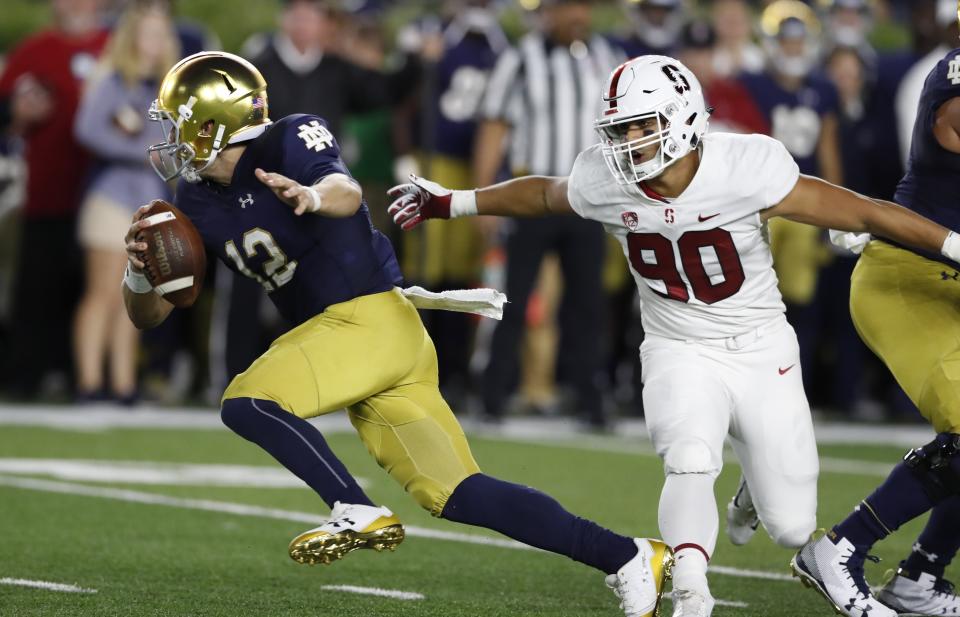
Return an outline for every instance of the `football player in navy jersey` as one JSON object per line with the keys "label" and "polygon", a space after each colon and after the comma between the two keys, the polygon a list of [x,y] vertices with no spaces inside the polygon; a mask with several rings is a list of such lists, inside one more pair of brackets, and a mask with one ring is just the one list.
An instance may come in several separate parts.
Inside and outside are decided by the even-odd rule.
{"label": "football player in navy jersey", "polygon": [[[872,546],[907,522],[931,510],[930,518],[910,553],[876,597],[892,609],[887,613],[869,612],[870,617],[893,617],[898,614],[960,615],[960,599],[943,574],[960,549],[960,370],[960,279],[956,263],[935,254],[907,248],[888,239],[845,236],[841,242],[863,250],[851,280],[850,311],[863,341],[883,360],[909,397],[938,434],[932,442],[909,452],[882,485],[856,507],[855,511],[826,535],[807,544],[794,559],[794,570],[816,585],[840,613],[856,617],[866,614],[858,604],[847,601],[850,582],[869,593],[862,566]],[[895,201],[945,226],[954,227],[960,222],[960,208],[956,188],[960,179],[960,49],[953,49],[934,67],[925,82],[913,132],[907,172],[896,190]],[[838,554],[839,561],[826,558]]]}
{"label": "football player in navy jersey", "polygon": [[[555,500],[529,487],[500,481],[480,472],[456,418],[439,393],[435,350],[411,301],[397,288],[402,279],[390,242],[373,227],[359,187],[343,163],[336,140],[320,117],[295,113],[271,124],[267,114],[266,83],[253,65],[232,54],[207,52],[188,57],[172,68],[163,81],[150,115],[164,126],[167,141],[150,149],[155,165],[164,180],[180,177],[175,203],[196,225],[208,250],[236,272],[257,280],[292,327],[228,387],[222,398],[221,418],[234,432],[260,446],[315,490],[332,510],[330,520],[291,541],[290,556],[303,563],[329,562],[359,548],[395,548],[403,538],[403,527],[389,509],[374,506],[308,419],[345,408],[362,441],[377,461],[423,507],[436,517],[492,529],[542,549],[562,554],[605,572],[628,617],[646,617],[656,610],[673,555],[661,541],[623,537],[564,510]],[[174,307],[149,287],[136,254],[148,248],[135,240],[136,233],[151,224],[141,207],[127,236],[130,259],[123,292],[129,316],[139,328],[153,327],[163,321]]]}

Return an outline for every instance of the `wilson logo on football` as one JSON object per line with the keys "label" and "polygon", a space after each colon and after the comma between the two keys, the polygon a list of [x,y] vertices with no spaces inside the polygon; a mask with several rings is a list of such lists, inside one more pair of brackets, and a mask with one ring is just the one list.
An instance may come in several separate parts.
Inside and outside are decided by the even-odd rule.
{"label": "wilson logo on football", "polygon": [[154,252],[158,268],[163,275],[168,276],[172,272],[172,268],[169,262],[165,244],[162,233],[157,230],[154,234],[155,247]]}

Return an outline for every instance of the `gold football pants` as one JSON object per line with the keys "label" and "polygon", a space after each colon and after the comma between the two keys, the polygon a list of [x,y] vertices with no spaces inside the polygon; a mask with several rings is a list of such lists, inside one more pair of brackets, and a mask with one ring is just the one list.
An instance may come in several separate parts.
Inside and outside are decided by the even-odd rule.
{"label": "gold football pants", "polygon": [[437,359],[435,349],[413,305],[396,289],[330,306],[324,312],[275,340],[267,351],[229,384],[223,399],[246,397],[273,401],[296,416],[307,419],[345,408],[364,445],[377,461],[422,507],[439,517],[450,494],[464,478],[479,472],[459,423],[439,392]]}
{"label": "gold football pants", "polygon": [[851,277],[850,307],[853,321],[862,339],[885,363],[909,397],[938,433],[947,432],[960,433],[960,283],[955,270],[945,265],[880,241],[871,241],[861,256]]}

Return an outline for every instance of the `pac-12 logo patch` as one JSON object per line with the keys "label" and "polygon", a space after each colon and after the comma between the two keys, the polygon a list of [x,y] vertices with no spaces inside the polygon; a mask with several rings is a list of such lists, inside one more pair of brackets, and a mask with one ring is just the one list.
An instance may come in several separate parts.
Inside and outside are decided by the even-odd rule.
{"label": "pac-12 logo patch", "polygon": [[621,216],[623,223],[627,227],[632,231],[636,230],[639,226],[639,222],[638,217],[636,213],[631,211],[623,212]]}

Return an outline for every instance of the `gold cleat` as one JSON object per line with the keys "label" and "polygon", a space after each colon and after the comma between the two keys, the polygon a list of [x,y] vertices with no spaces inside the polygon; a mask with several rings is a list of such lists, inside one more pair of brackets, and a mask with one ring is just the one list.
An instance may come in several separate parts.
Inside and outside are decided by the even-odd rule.
{"label": "gold cleat", "polygon": [[661,540],[634,538],[638,551],[637,555],[623,566],[618,572],[607,576],[605,582],[621,600],[620,606],[626,617],[658,617],[666,581],[672,578],[674,558],[672,549]]}
{"label": "gold cleat", "polygon": [[653,572],[657,590],[657,604],[652,617],[659,617],[661,613],[662,599],[666,582],[672,579],[672,573],[675,560],[673,550],[668,545],[661,541],[650,539],[648,541],[654,551],[653,556],[650,561]]}
{"label": "gold cleat", "polygon": [[342,558],[352,551],[366,548],[380,552],[384,550],[395,551],[405,536],[404,527],[388,508],[336,502],[327,522],[320,526],[302,533],[291,541],[288,551],[291,558],[299,563],[310,564],[329,564]]}

